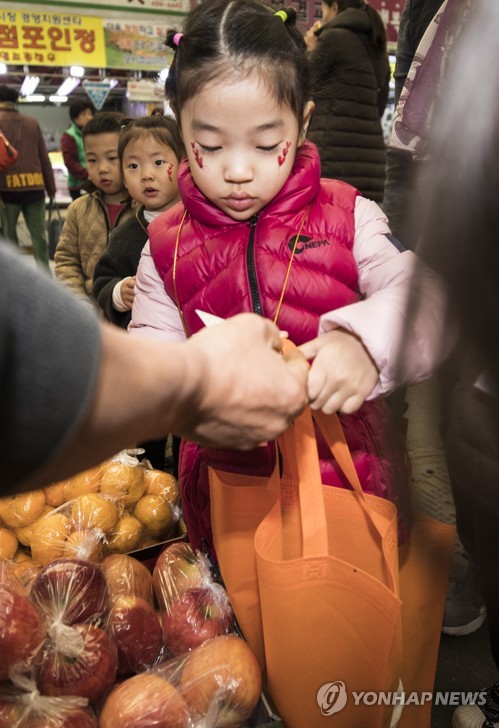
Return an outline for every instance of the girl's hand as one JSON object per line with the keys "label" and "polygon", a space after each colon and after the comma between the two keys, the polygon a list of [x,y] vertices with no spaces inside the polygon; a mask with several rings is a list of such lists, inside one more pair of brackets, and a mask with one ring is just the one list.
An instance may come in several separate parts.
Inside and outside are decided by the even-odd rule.
{"label": "girl's hand", "polygon": [[134,299],[134,292],[136,276],[127,277],[127,278],[123,280],[120,289],[120,293],[123,304],[131,311]]}
{"label": "girl's hand", "polygon": [[358,410],[374,388],[378,380],[379,372],[368,351],[357,337],[342,329],[336,329],[304,344],[298,348],[307,359],[313,359],[308,377],[307,388],[311,409],[319,409],[328,414],[338,411],[348,414]]}

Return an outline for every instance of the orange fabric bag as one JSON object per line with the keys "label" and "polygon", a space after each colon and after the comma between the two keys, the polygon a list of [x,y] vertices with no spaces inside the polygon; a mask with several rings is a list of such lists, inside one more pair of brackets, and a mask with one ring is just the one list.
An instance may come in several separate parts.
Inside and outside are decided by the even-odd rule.
{"label": "orange fabric bag", "polygon": [[213,539],[222,576],[244,635],[266,669],[267,688],[287,728],[318,728],[331,725],[331,716],[337,713],[342,728],[379,728],[389,726],[394,706],[355,704],[354,691],[396,692],[402,667],[401,611],[398,589],[397,510],[392,503],[362,491],[338,418],[317,413],[316,420],[335,458],[349,480],[353,491],[322,485],[315,434],[310,410],[306,410],[279,440],[283,463],[283,476],[276,469],[269,480],[210,471]]}

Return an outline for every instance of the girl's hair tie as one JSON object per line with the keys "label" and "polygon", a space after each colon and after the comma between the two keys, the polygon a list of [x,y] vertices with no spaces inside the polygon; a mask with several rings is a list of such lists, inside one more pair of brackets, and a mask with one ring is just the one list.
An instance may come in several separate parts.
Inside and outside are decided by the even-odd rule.
{"label": "girl's hair tie", "polygon": [[181,40],[184,35],[183,33],[179,32],[173,36],[173,42],[176,47],[178,47]]}
{"label": "girl's hair tie", "polygon": [[280,17],[283,22],[286,23],[288,19],[288,13],[284,10],[280,10],[276,12],[275,11],[274,15]]}

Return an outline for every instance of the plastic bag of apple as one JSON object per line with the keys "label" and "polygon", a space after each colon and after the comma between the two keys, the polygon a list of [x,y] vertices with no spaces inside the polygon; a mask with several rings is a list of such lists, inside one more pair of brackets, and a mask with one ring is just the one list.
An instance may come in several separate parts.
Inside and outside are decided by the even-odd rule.
{"label": "plastic bag of apple", "polygon": [[[18,725],[23,728],[93,728],[92,714],[84,705],[99,706],[119,675],[139,674],[116,687],[106,700],[98,726],[114,726],[118,711],[124,710],[126,716],[119,722],[137,728],[160,726],[193,728],[242,725],[257,703],[260,695],[260,672],[255,658],[245,643],[233,634],[212,639],[186,653],[166,662],[160,623],[154,611],[151,574],[142,563],[126,555],[109,555],[100,567],[90,562],[76,559],[58,559],[44,567],[34,581],[29,594],[16,578],[2,565],[0,573],[0,652],[4,657],[0,671],[0,680],[11,679],[10,697],[0,696],[0,727]],[[193,633],[198,637],[202,635],[199,619]],[[19,723],[10,722],[15,714]],[[30,680],[37,688],[27,686]]]}
{"label": "plastic bag of apple", "polygon": [[113,459],[69,479],[40,490],[0,499],[0,561],[9,560],[13,571],[28,584],[40,567],[57,558],[68,557],[88,558],[99,562],[106,553],[126,553],[165,541],[172,535],[179,521],[180,512],[178,507],[179,493],[177,481],[172,475],[157,470],[144,468],[137,459],[122,451]]}

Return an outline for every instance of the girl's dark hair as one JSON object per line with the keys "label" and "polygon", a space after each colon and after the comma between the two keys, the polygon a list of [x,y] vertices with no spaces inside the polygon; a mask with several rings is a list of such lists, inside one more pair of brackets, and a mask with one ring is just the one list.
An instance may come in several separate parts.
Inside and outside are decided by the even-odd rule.
{"label": "girl's dark hair", "polygon": [[85,125],[82,130],[82,136],[84,140],[88,135],[93,135],[105,133],[119,133],[124,119],[126,118],[124,114],[119,112],[99,112],[90,120]]}
{"label": "girl's dark hair", "polygon": [[208,0],[192,11],[186,21],[183,35],[177,45],[174,40],[177,30],[167,32],[166,44],[176,50],[165,85],[165,95],[177,117],[184,104],[205,85],[221,75],[235,69],[244,73],[257,68],[278,102],[289,105],[301,125],[305,105],[309,99],[309,80],[305,40],[296,26],[296,11],[292,8],[286,9],[284,18],[258,0]]}
{"label": "girl's dark hair", "polygon": [[118,145],[118,156],[122,165],[124,151],[127,145],[144,136],[151,136],[158,142],[171,148],[179,162],[185,153],[178,126],[176,122],[173,118],[157,114],[133,119],[124,119],[121,130]]}
{"label": "girl's dark hair", "polygon": [[372,33],[371,38],[374,45],[383,53],[387,54],[387,37],[386,28],[382,18],[378,11],[364,0],[324,0],[325,4],[331,7],[335,3],[338,7],[338,13],[351,8],[365,10],[371,19],[372,29]]}

